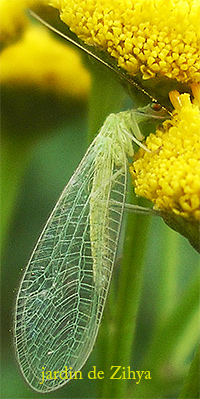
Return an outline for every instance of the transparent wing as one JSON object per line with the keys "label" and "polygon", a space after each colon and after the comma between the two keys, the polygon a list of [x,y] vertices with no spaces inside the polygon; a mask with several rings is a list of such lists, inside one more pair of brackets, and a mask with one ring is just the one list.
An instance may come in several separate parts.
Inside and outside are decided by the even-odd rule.
{"label": "transparent wing", "polygon": [[[124,206],[127,174],[127,165],[126,156],[123,152],[120,165],[116,165],[112,152],[109,150],[108,139],[99,134],[91,145],[82,161],[64,190],[45,227],[39,239],[23,277],[17,299],[15,319],[15,333],[16,351],[21,370],[26,380],[35,391],[48,392],[54,390],[65,384],[68,380],[59,378],[45,380],[43,384],[40,383],[42,378],[42,371],[61,371],[71,367],[73,371],[79,371],[86,361],[93,347],[100,323],[115,259]],[[96,185],[97,169],[100,164],[101,177]],[[118,206],[112,205],[117,200]]]}

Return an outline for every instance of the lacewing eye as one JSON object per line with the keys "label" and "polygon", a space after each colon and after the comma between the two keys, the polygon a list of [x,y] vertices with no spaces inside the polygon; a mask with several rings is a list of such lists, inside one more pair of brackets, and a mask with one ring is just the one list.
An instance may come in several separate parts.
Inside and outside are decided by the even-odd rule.
{"label": "lacewing eye", "polygon": [[154,101],[151,105],[152,110],[155,111],[159,112],[162,108],[162,107],[159,103],[155,102]]}

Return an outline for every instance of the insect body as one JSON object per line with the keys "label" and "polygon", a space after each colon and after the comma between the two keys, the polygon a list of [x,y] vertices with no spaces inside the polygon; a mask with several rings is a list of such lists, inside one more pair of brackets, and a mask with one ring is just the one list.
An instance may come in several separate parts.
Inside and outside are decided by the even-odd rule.
{"label": "insect body", "polygon": [[109,115],[99,133],[92,143],[74,174],[61,195],[37,243],[24,274],[18,293],[15,317],[15,341],[17,358],[22,372],[26,380],[34,390],[42,392],[49,392],[59,388],[66,383],[69,379],[47,379],[41,384],[41,374],[43,370],[61,371],[66,367],[72,371],[71,375],[82,367],[86,361],[94,345],[101,320],[116,255],[125,202],[127,182],[127,156],[133,156],[132,140],[135,140],[133,133],[138,130],[137,115],[141,118],[141,113],[132,110]]}

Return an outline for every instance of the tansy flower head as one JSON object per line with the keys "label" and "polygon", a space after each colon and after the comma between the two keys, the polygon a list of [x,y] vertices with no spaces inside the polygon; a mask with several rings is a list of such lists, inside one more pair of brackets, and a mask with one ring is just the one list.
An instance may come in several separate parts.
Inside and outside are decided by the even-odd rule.
{"label": "tansy flower head", "polygon": [[24,12],[24,9],[26,4],[26,0],[0,0],[0,11],[1,15],[0,32],[0,36],[1,46],[4,46],[17,39],[27,26],[28,24],[28,20]]}
{"label": "tansy flower head", "polygon": [[[145,144],[151,152],[147,152],[142,149],[138,151],[135,161],[130,169],[136,194],[140,196],[145,197],[154,203],[154,208],[162,212],[163,216],[172,227],[178,230],[190,230],[189,236],[193,235],[199,237],[200,207],[200,110],[198,105],[191,102],[189,94],[186,93],[181,95],[175,91],[170,93],[170,98],[174,108],[171,119],[165,121],[160,129],[157,129],[156,134],[150,134],[147,138]],[[181,228],[177,227],[181,224]]]}
{"label": "tansy flower head", "polygon": [[[12,89],[22,87],[28,88],[29,87],[39,89],[43,92],[50,92],[63,95],[63,94],[73,98],[82,98],[86,96],[88,92],[90,83],[90,77],[89,73],[83,66],[79,56],[74,49],[61,43],[53,38],[49,31],[42,26],[33,26],[26,14],[28,7],[43,9],[47,4],[47,0],[0,0],[0,8],[2,20],[1,28],[3,49],[1,53],[1,73],[0,80],[1,84]],[[77,76],[82,77],[77,80]],[[50,7],[46,7],[47,10],[51,8]]]}
{"label": "tansy flower head", "polygon": [[156,76],[164,76],[168,78],[183,82],[196,82],[200,80],[199,42],[200,36],[199,22],[200,18],[200,2],[196,0],[92,0],[49,0],[49,4],[52,5],[60,10],[62,19],[78,37],[85,41],[87,44],[98,46],[102,49],[107,50],[111,55],[117,59],[118,65],[133,75],[141,73],[144,79],[150,78]]}
{"label": "tansy flower head", "polygon": [[29,26],[30,22],[25,12],[25,10],[32,8],[40,11],[44,6],[48,4],[48,0],[0,0],[0,14],[1,18],[0,23],[0,42],[2,47],[9,45],[13,42],[20,39],[20,37],[23,33]]}
{"label": "tansy flower head", "polygon": [[[1,84],[7,85],[11,87],[28,86],[40,88],[44,92],[56,92],[59,94],[66,94],[70,96],[79,98],[87,95],[90,83],[90,77],[88,72],[83,66],[80,58],[74,49],[69,47],[53,38],[50,33],[42,26],[30,26],[24,34],[21,40],[9,46],[2,51],[1,56],[1,75],[0,80]],[[77,79],[76,76],[81,76],[81,79]]]}
{"label": "tansy flower head", "polygon": [[[46,5],[47,0],[29,0],[23,1],[19,0],[11,1],[5,0],[5,2],[10,4],[10,8],[6,6],[4,11],[11,12],[12,19],[3,13],[4,7],[1,8],[3,22],[17,19],[19,12],[24,16],[26,22],[23,30],[19,36],[12,40],[3,47],[0,58],[1,68],[0,80],[1,86],[2,110],[2,131],[6,138],[10,134],[18,135],[20,142],[20,135],[26,137],[27,141],[32,142],[32,136],[38,137],[42,134],[53,130],[53,127],[73,114],[72,110],[79,105],[82,108],[88,95],[90,84],[90,74],[83,66],[79,55],[76,50],[61,42],[53,37],[50,31],[45,28],[41,25],[33,23],[29,16],[27,9],[30,7],[35,11],[42,10],[44,17],[46,11],[48,16],[53,14],[57,11]],[[12,33],[12,24],[6,28]],[[4,5],[3,1],[0,5]]]}

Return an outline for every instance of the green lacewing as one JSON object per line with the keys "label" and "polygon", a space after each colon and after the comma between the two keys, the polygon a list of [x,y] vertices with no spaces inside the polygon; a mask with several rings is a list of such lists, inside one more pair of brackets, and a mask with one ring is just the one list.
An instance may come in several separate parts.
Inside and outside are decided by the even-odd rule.
{"label": "green lacewing", "polygon": [[[24,274],[17,297],[15,317],[15,342],[17,358],[24,378],[34,390],[42,392],[49,392],[57,389],[73,378],[75,372],[81,369],[88,357],[94,345],[101,320],[115,260],[124,210],[127,187],[128,157],[132,157],[134,152],[131,140],[137,140],[133,135],[140,131],[136,119],[146,115],[136,109],[109,115],[99,133],[90,146],[80,164],[61,195],[40,236]],[[69,379],[47,379],[42,384],[41,375],[43,370],[62,371],[66,366],[71,372]]]}
{"label": "green lacewing", "polygon": [[[88,358],[93,348],[101,321],[116,256],[124,210],[127,187],[128,165],[128,157],[132,157],[134,153],[132,141],[142,146],[140,142],[143,138],[138,125],[144,119],[163,118],[163,114],[153,110],[149,106],[143,109],[131,110],[109,115],[96,137],[88,149],[84,157],[65,188],[50,216],[40,236],[23,276],[17,297],[15,314],[14,331],[16,354],[22,374],[27,382],[34,390],[42,393],[54,391],[70,381],[83,366]],[[46,372],[59,374],[59,378],[50,378],[42,379]],[[62,374],[63,370],[68,370],[67,376]]]}

